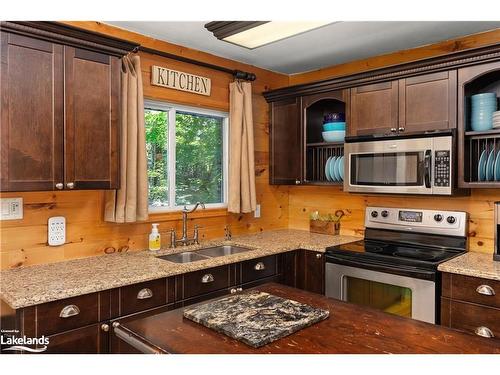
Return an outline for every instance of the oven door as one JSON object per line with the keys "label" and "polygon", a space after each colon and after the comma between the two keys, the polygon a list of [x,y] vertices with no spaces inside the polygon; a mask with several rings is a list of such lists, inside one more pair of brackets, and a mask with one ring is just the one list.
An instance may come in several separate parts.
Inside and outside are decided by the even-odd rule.
{"label": "oven door", "polygon": [[346,165],[346,177],[344,187],[346,191],[355,192],[394,193],[417,194],[432,194],[432,170],[433,138],[417,138],[348,143],[345,144],[345,152],[347,156]]}
{"label": "oven door", "polygon": [[326,263],[326,296],[352,303],[375,308],[389,313],[435,324],[436,320],[436,282],[370,270],[331,263]]}

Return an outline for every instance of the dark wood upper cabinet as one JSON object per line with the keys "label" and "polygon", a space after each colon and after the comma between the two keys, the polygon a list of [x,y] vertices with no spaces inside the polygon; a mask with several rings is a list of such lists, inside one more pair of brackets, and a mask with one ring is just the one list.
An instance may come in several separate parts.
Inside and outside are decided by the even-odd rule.
{"label": "dark wood upper cabinet", "polygon": [[31,191],[73,189],[119,189],[120,57],[134,48],[134,44],[51,22],[0,22],[1,46],[0,92],[1,98],[1,166],[0,191]]}
{"label": "dark wood upper cabinet", "polygon": [[351,89],[350,113],[350,123],[347,124],[347,133],[351,136],[359,135],[388,134],[396,132],[398,125],[398,81],[391,81],[356,87]]}
{"label": "dark wood upper cabinet", "polygon": [[300,98],[292,98],[284,100],[273,102],[271,106],[270,143],[270,184],[299,184],[303,181],[302,172],[302,134],[300,110]]}
{"label": "dark wood upper cabinet", "polygon": [[1,33],[1,110],[1,168],[0,191],[53,190],[56,182],[63,181],[63,131],[64,121],[63,114],[64,94],[63,76],[64,72],[63,59],[63,46],[58,44],[14,34]]}
{"label": "dark wood upper cabinet", "polygon": [[119,58],[99,53],[71,47],[65,47],[65,176],[66,188],[87,189],[116,189],[119,185],[119,155],[118,150],[119,122],[120,62]]}
{"label": "dark wood upper cabinet", "polygon": [[418,132],[434,130],[442,130],[456,127],[457,101],[457,70],[447,71],[412,77],[399,80],[399,119],[398,132]]}

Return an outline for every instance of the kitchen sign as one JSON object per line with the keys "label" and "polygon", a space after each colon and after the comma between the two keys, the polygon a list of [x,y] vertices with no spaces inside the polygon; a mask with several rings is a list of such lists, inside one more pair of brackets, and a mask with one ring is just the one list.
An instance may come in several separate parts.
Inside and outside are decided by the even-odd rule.
{"label": "kitchen sign", "polygon": [[153,85],[160,86],[202,95],[210,96],[211,88],[211,79],[208,78],[166,68],[152,65],[151,84]]}

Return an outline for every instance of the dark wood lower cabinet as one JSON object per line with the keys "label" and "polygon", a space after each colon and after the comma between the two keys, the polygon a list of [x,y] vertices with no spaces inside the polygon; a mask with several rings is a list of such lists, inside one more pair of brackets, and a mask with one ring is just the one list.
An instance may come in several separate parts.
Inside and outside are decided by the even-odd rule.
{"label": "dark wood lower cabinet", "polygon": [[286,253],[282,259],[284,272],[283,273],[282,283],[284,284],[315,293],[324,294],[325,288],[325,258],[324,254],[315,251],[303,250],[297,250],[297,251]]}
{"label": "dark wood lower cabinet", "polygon": [[49,342],[47,349],[44,353],[57,354],[97,354],[108,353],[110,332],[109,323],[104,322],[53,335],[49,337]]}

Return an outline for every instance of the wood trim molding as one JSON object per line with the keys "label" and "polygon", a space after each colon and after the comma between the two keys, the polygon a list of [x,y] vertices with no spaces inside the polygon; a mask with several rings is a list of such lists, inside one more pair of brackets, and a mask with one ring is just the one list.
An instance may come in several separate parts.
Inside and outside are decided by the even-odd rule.
{"label": "wood trim molding", "polygon": [[271,102],[287,98],[341,89],[409,77],[417,75],[448,70],[483,63],[500,60],[500,43],[489,46],[452,53],[447,55],[429,58],[407,63],[372,70],[340,77],[332,78],[304,84],[290,86],[285,88],[264,92],[263,94],[267,101]]}
{"label": "wood trim molding", "polygon": [[0,30],[26,36],[34,36],[38,38],[79,48],[85,48],[93,51],[100,52],[119,57],[123,56],[137,48],[139,45],[125,40],[79,29],[68,25],[64,25],[56,22],[16,22],[4,21],[0,23]]}

